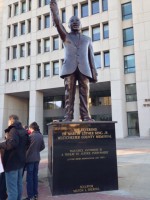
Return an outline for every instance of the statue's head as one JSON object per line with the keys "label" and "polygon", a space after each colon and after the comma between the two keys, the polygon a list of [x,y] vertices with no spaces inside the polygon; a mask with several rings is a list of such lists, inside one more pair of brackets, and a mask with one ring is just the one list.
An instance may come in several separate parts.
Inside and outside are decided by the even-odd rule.
{"label": "statue's head", "polygon": [[81,28],[81,24],[80,19],[76,16],[72,16],[69,21],[68,26],[71,30],[72,31],[79,31]]}

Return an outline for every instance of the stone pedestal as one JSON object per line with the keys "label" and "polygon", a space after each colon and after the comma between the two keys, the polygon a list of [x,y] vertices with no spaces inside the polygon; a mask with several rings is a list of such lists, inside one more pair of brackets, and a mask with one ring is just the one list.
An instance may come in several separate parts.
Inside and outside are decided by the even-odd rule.
{"label": "stone pedestal", "polygon": [[92,192],[114,190],[118,190],[118,181],[117,166],[116,151],[115,128],[115,122],[71,122],[69,123],[62,122],[58,123],[53,123],[49,124],[49,145],[48,164],[48,168],[50,187],[53,195],[67,194],[76,193]]}

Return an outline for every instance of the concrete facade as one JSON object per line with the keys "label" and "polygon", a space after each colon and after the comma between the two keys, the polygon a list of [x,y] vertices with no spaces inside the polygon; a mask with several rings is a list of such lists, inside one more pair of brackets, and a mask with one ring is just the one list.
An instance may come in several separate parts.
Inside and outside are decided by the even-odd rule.
{"label": "concrete facade", "polygon": [[[82,4],[86,2],[82,0],[59,0],[58,3],[60,10],[60,17],[64,8],[66,12],[66,22],[73,14],[74,6],[78,5],[78,15],[81,20],[83,30],[88,28],[89,36],[92,37],[92,28],[98,25],[100,28],[100,40],[93,41],[94,53],[101,53],[101,67],[97,69],[98,73],[98,83],[91,87],[91,91],[96,92],[111,90],[111,113],[113,121],[117,121],[116,126],[116,138],[123,138],[129,135],[130,113],[137,113],[138,117],[139,137],[147,137],[150,133],[150,77],[150,1],[146,0],[138,2],[135,0],[118,0],[108,1],[108,10],[103,11],[102,6],[102,0],[99,0],[99,12],[96,14],[92,14],[92,1],[88,0],[88,10],[89,12],[87,17],[81,17]],[[47,1],[41,0],[40,8],[38,0],[31,1],[31,9],[29,0],[23,1],[12,0],[6,1],[0,0],[0,92],[0,138],[7,124],[8,116],[13,113],[18,114],[23,124],[27,124],[36,121],[40,124],[41,131],[43,131],[44,121],[44,117],[56,117],[63,114],[64,110],[49,110],[43,109],[44,97],[51,96],[64,95],[63,80],[57,75],[55,75],[53,65],[56,60],[59,65],[59,72],[61,67],[63,58],[63,50],[61,41],[59,38],[59,48],[53,51],[53,41],[58,34],[53,24],[50,16],[50,26],[45,27],[47,17],[49,14],[49,6],[44,4]],[[135,59],[135,73],[124,73],[124,57],[129,55],[134,55]],[[123,46],[123,30],[133,27],[134,45]],[[136,89],[137,101],[126,101],[126,85],[136,84]],[[122,20],[122,5],[129,2],[132,4],[132,17],[127,20]],[[96,109],[94,106],[90,107],[92,114],[107,110],[106,107],[100,106]],[[109,26],[109,37],[104,39],[103,27],[107,22]],[[105,52],[109,52],[110,58],[110,66],[106,67],[104,61],[104,56]],[[18,27],[16,38],[14,35],[16,24]],[[40,77],[38,77],[38,66],[41,66]],[[48,62],[48,76],[45,75],[47,72],[45,67]],[[67,23],[64,23],[65,28],[69,31]],[[13,54],[17,47],[17,56]],[[76,98],[75,105],[78,106],[78,101]],[[41,49],[39,54],[38,50],[40,45]],[[41,20],[41,28],[38,27]],[[77,119],[77,113],[75,113],[75,119]],[[19,56],[22,51],[23,56]]]}

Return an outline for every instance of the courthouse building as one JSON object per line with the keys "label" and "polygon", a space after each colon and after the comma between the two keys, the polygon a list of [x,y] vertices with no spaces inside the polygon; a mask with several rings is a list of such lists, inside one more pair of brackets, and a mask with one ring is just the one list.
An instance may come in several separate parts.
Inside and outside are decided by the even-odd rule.
{"label": "courthouse building", "polygon": [[[95,57],[95,62],[98,74],[98,83],[89,85],[91,86],[89,102],[92,119],[106,121],[111,120],[116,121],[116,138],[123,138],[129,136],[135,136],[146,137],[150,135],[150,0],[57,0],[60,13],[60,17],[65,28],[69,31],[68,25],[68,21],[71,16],[76,15],[80,18],[82,25],[82,33],[91,37],[92,39]],[[24,126],[34,121],[38,122],[43,133],[48,134],[47,123],[57,119],[63,120],[64,114],[64,82],[59,76],[64,57],[64,50],[61,39],[59,38],[58,33],[52,22],[49,6],[49,0],[0,0],[0,138],[7,126],[8,115],[17,113]],[[78,93],[75,102],[75,120],[78,120]]]}

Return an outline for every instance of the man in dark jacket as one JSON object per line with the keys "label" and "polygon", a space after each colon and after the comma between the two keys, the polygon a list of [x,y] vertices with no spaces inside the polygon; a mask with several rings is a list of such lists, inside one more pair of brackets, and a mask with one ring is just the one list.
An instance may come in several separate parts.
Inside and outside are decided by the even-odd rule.
{"label": "man in dark jacket", "polygon": [[30,145],[27,151],[26,156],[26,163],[27,175],[26,179],[27,183],[27,193],[28,197],[24,199],[26,200],[33,200],[37,199],[38,193],[38,169],[40,158],[40,153],[45,147],[45,146],[42,134],[41,135],[40,130],[38,124],[35,122],[34,122],[30,124],[29,129],[31,133],[29,137],[30,139]]}
{"label": "man in dark jacket", "polygon": [[56,0],[50,0],[50,7],[53,21],[62,40],[64,45],[64,51],[65,55],[60,76],[62,78],[64,78],[65,90],[65,117],[64,121],[72,121],[73,117],[74,109],[74,105],[76,86],[76,81],[78,81],[79,87],[80,109],[80,113],[82,121],[92,121],[89,111],[88,105],[89,99],[89,82],[97,82],[97,72],[95,67],[93,50],[92,43],[90,38],[80,33],[81,24],[79,18],[75,16],[71,17],[69,21],[69,27],[71,30],[70,34],[67,32],[61,21],[59,16],[59,12]]}
{"label": "man in dark jacket", "polygon": [[5,131],[6,133],[6,141],[0,143],[0,149],[4,149],[5,150],[3,164],[4,162],[4,166],[6,181],[6,185],[8,197],[8,200],[21,200],[22,192],[22,173],[24,165],[25,165],[26,155],[27,146],[29,145],[29,137],[26,130],[24,129],[19,121],[19,120],[18,116],[14,115],[9,116],[8,127]]}

